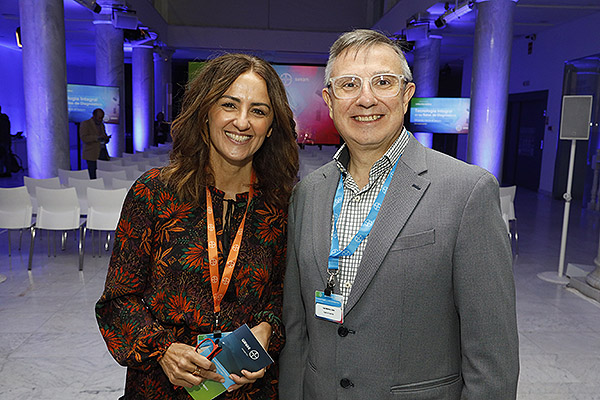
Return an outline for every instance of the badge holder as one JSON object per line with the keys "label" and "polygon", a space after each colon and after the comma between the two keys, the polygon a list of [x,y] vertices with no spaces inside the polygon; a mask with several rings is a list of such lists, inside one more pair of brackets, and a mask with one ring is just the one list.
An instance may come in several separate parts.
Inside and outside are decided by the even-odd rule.
{"label": "badge holder", "polygon": [[343,296],[339,294],[334,294],[333,290],[335,286],[335,276],[337,275],[337,271],[333,273],[331,271],[326,287],[324,291],[315,291],[315,316],[320,319],[341,324],[343,323],[343,319],[344,311],[343,313],[344,300]]}

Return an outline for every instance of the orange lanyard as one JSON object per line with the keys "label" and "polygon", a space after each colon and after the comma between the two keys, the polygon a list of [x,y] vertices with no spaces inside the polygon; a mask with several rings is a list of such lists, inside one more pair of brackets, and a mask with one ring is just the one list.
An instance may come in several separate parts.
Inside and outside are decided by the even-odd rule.
{"label": "orange lanyard", "polygon": [[220,303],[224,297],[231,280],[239,253],[246,217],[251,200],[253,196],[254,172],[252,170],[251,182],[245,214],[241,222],[230,250],[220,283],[219,282],[219,275],[218,256],[217,241],[211,195],[208,187],[206,188],[207,206],[207,224],[208,246],[209,262],[212,292],[214,303],[214,311],[216,315],[216,329],[219,329],[218,324],[218,314],[220,311]]}

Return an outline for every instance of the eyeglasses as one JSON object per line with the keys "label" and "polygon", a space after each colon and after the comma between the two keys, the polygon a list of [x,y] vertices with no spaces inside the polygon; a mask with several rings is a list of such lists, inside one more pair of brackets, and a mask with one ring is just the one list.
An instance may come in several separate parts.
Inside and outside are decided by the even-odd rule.
{"label": "eyeglasses", "polygon": [[[359,96],[362,90],[363,84],[363,78],[355,75],[345,75],[331,78],[327,86],[331,88],[335,97],[339,99],[352,99]],[[409,82],[403,75],[395,74],[377,74],[369,78],[370,88],[374,95],[381,97],[395,97],[400,91],[401,81]]]}
{"label": "eyeglasses", "polygon": [[[205,342],[210,342],[209,346],[211,346],[209,354],[205,357],[209,360],[211,360],[224,349],[221,347],[214,341],[210,338],[206,338],[196,345],[195,350],[197,353],[198,351]],[[204,352],[203,350],[202,353]]]}

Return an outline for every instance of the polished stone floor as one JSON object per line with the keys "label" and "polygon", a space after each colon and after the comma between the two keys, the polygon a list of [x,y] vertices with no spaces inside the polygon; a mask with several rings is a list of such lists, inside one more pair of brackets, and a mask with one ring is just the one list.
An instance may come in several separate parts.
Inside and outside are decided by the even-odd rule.
{"label": "polished stone floor", "polygon": [[[8,257],[6,230],[0,233],[0,273],[8,278],[0,284],[0,399],[117,399],[123,390],[125,369],[116,364],[107,352],[95,322],[93,307],[102,290],[109,258],[106,252],[99,258],[87,253],[83,272],[78,272],[75,240],[69,236],[66,250],[55,257],[47,257],[47,236],[36,242],[32,272],[27,272],[29,240],[24,236],[22,251],[17,250],[18,233],[12,233],[12,257]],[[557,270],[563,207],[563,203],[540,194],[519,189],[516,204],[520,242],[514,265],[517,291],[517,301],[521,354],[521,371],[518,399],[523,400],[589,400],[600,399],[600,306],[561,286],[540,280],[536,275],[540,272]],[[586,211],[574,204],[572,208],[566,262],[587,266],[592,264],[597,252],[600,214]]]}

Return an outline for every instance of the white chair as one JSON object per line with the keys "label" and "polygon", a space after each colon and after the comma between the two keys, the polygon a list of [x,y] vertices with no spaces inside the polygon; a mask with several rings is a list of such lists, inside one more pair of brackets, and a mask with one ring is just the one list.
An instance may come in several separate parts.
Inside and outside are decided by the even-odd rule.
{"label": "white chair", "polygon": [[31,201],[33,211],[34,215],[37,211],[38,205],[36,197],[36,187],[39,187],[55,189],[59,189],[62,187],[60,181],[59,177],[56,177],[44,179],[37,179],[24,176],[24,184],[27,188]]}
{"label": "white chair", "polygon": [[97,170],[97,177],[99,178],[103,178],[105,187],[105,189],[112,189],[112,179],[115,178],[123,179],[127,179],[127,174],[125,170],[113,171],[107,171]]}
{"label": "white chair", "polygon": [[[37,212],[36,224],[31,228],[31,237],[28,270],[31,270],[34,247],[35,234],[37,230],[43,229],[48,231],[48,256],[50,256],[50,248],[49,231],[63,231],[62,237],[61,248],[64,251],[66,244],[66,231],[73,230],[79,230],[79,253],[81,258],[81,249],[82,243],[81,238],[82,230],[82,226],[86,219],[80,219],[80,207],[75,188],[51,189],[40,187],[36,187],[36,196],[39,204]],[[54,239],[54,256],[56,256],[56,244]]]}
{"label": "white chair", "polygon": [[105,186],[103,178],[99,178],[91,180],[79,179],[71,178],[71,176],[68,180],[68,187],[72,187],[76,189],[76,191],[80,206],[80,211],[82,215],[86,215],[88,210],[87,192],[87,188],[91,187],[104,190]]}
{"label": "white chair", "polygon": [[130,165],[126,166],[121,166],[119,170],[124,170],[126,173],[126,179],[129,180],[134,180],[138,178],[142,173],[139,169],[137,165]]}
{"label": "white chair", "polygon": [[135,180],[131,180],[125,179],[125,180],[117,178],[113,178],[112,183],[112,188],[115,189],[125,188],[125,189],[129,190],[135,182]]}
{"label": "white chair", "polygon": [[122,159],[123,165],[128,165],[130,164],[126,164],[131,161],[135,161],[143,159],[143,153],[123,153],[122,155]]}
{"label": "white chair", "polygon": [[71,177],[78,179],[90,179],[88,170],[74,170],[76,171],[66,170],[58,168],[58,174],[60,182],[60,184],[64,187],[68,186],[68,178]]}
{"label": "white chair", "polygon": [[[509,234],[511,237],[511,241],[514,236],[516,253],[518,254],[518,238],[517,221],[515,211],[514,202],[516,194],[516,186],[509,186],[507,187],[500,187],[500,197],[502,201],[502,197],[508,197],[508,202],[505,198],[505,204],[502,213],[507,215],[508,222],[509,226]],[[501,209],[502,207],[502,202],[501,203]]]}
{"label": "white chair", "polygon": [[19,250],[21,249],[21,242],[23,229],[31,229],[32,225],[32,216],[33,212],[30,197],[25,186],[11,188],[0,188],[0,229],[6,229],[8,236],[8,255],[11,256],[11,248],[10,229],[20,229]]}
{"label": "white chair", "polygon": [[112,171],[121,169],[123,166],[122,161],[113,161],[97,160],[97,170]]}
{"label": "white chair", "polygon": [[110,239],[110,232],[115,231],[118,223],[123,202],[128,190],[124,188],[111,190],[103,189],[88,188],[88,192],[87,196],[89,205],[87,221],[83,229],[81,253],[80,252],[79,269],[83,270],[83,263],[85,252],[85,240],[87,230],[92,230],[92,254],[94,258],[94,236],[93,231],[99,231],[98,238],[98,255],[100,258],[101,250],[100,232],[104,231],[108,231],[107,237],[104,245],[105,251],[108,251]]}

